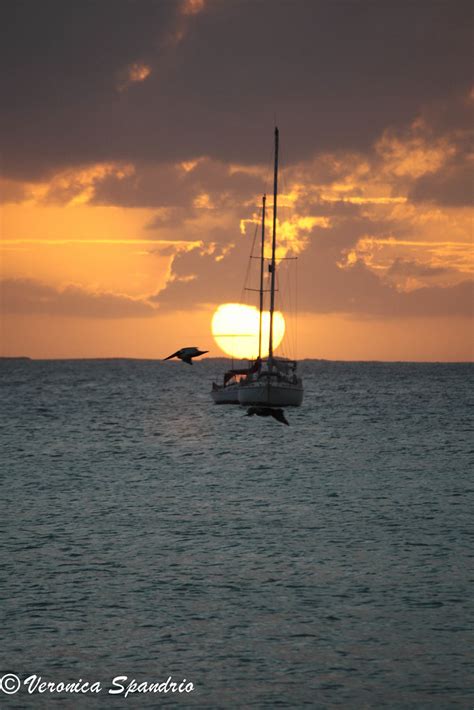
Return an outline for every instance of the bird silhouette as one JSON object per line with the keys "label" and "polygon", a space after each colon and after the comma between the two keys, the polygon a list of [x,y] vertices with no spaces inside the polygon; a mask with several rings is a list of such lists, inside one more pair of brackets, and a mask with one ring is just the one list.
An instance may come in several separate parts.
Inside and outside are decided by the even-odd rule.
{"label": "bird silhouette", "polygon": [[200,356],[208,352],[209,351],[202,351],[195,347],[185,347],[168,356],[163,360],[168,360],[175,357],[192,366],[192,358]]}
{"label": "bird silhouette", "polygon": [[265,417],[271,416],[276,420],[284,424],[289,426],[289,423],[285,417],[283,409],[279,408],[270,407],[262,406],[252,406],[249,407],[245,416],[251,416],[255,415]]}

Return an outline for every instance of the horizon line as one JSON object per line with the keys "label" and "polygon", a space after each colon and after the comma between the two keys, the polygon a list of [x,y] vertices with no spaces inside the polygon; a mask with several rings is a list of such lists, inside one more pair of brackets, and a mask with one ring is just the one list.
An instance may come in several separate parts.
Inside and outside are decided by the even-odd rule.
{"label": "horizon line", "polygon": [[[0,355],[0,361],[7,361],[18,360],[35,362],[56,361],[112,361],[123,360],[153,362],[159,363],[165,361],[163,358],[155,357],[111,356],[69,357],[37,357],[22,355]],[[367,363],[398,364],[402,363],[411,364],[466,364],[470,365],[474,364],[474,358],[471,360],[441,360],[437,359],[431,360],[404,360],[398,359],[392,360],[370,359],[349,359],[306,357],[297,359],[299,363],[308,361],[342,363]],[[242,358],[222,356],[214,356],[199,359],[196,363],[205,361],[218,360],[240,361],[251,360],[255,358]],[[179,363],[172,363],[176,365]]]}

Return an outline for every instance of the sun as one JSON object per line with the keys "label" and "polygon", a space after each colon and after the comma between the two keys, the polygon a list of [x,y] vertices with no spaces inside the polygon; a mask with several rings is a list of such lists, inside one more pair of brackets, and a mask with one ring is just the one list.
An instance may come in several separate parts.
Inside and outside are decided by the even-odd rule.
{"label": "sun", "polygon": [[[239,359],[253,359],[258,356],[259,338],[259,311],[254,307],[237,303],[227,303],[219,305],[213,315],[212,322],[212,334],[219,348],[226,354]],[[273,340],[275,350],[283,339],[285,331],[285,321],[281,312],[274,312],[274,326]],[[262,320],[262,357],[266,357],[268,353],[269,327],[269,312],[264,312]]]}

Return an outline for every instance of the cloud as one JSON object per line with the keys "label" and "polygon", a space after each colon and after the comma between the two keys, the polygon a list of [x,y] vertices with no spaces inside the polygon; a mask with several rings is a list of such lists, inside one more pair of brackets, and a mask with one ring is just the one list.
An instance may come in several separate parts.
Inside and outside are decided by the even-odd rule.
{"label": "cloud", "polygon": [[[353,248],[342,251],[345,257],[338,262],[341,268],[349,267],[359,261],[363,263],[383,280],[389,279],[394,286],[401,290],[410,290],[427,284],[420,279],[427,277],[438,277],[437,285],[448,286],[471,277],[474,271],[471,245],[465,242],[443,241],[422,241],[418,240],[372,237],[365,235],[357,241]],[[405,276],[417,277],[417,281],[412,280],[407,284]],[[397,275],[404,278],[397,283]]]}
{"label": "cloud", "polygon": [[21,182],[0,178],[0,203],[21,203],[28,199],[31,195],[27,185]]}
{"label": "cloud", "polygon": [[[281,125],[285,163],[289,164],[326,151],[366,150],[387,126],[399,126],[411,118],[422,105],[447,104],[452,96],[465,93],[470,85],[471,29],[470,4],[465,0],[454,3],[419,0],[411,3],[335,2],[310,3],[305,0],[290,2],[227,3],[177,2],[106,0],[70,4],[55,0],[17,2],[9,0],[2,4],[2,24],[9,30],[1,46],[2,57],[0,134],[6,137],[3,149],[3,169],[7,175],[33,181],[69,167],[100,162],[153,162],[178,163],[204,155],[224,163],[266,164],[271,147],[270,127],[275,112]],[[127,91],[117,92],[117,72],[141,79],[149,68],[146,80],[132,81]],[[445,117],[446,126],[454,119]]]}
{"label": "cloud", "polygon": [[244,297],[242,285],[248,261],[247,256],[247,249],[235,245],[224,249],[216,244],[211,247],[203,247],[190,250],[185,253],[179,253],[174,257],[169,281],[164,289],[150,297],[150,301],[159,305],[160,309],[173,310],[192,310],[207,304],[217,304],[231,300],[238,301]]}
{"label": "cloud", "polygon": [[[126,306],[148,314],[154,308],[181,309],[236,299],[240,292],[249,246],[258,221],[261,192],[271,192],[272,122],[275,110],[282,125],[279,242],[284,253],[300,254],[301,303],[305,311],[373,315],[415,314],[421,305],[427,313],[467,313],[471,226],[469,222],[469,115],[473,103],[470,94],[468,3],[330,3],[204,3],[198,0],[175,3],[130,3],[123,1],[79,4],[68,14],[61,3],[45,0],[40,11],[34,2],[16,5],[11,42],[5,48],[4,95],[18,98],[14,111],[7,108],[0,118],[8,143],[3,154],[6,173],[26,180],[5,182],[10,200],[30,199],[40,205],[127,207],[133,215],[145,209],[143,229],[157,240],[150,252],[173,257],[167,287],[148,299],[136,300]],[[104,297],[122,299],[118,294],[95,294],[75,288],[42,295],[51,308],[95,299],[98,313]],[[122,76],[126,90],[117,93],[117,76]],[[272,9],[272,32],[268,32],[268,9]],[[190,244],[186,252],[168,243]],[[20,59],[35,54],[35,65]],[[23,283],[26,295],[33,288]]]}
{"label": "cloud", "polygon": [[410,317],[419,316],[428,317],[452,315],[472,316],[473,280],[466,280],[459,284],[447,287],[435,286],[418,288],[409,292],[402,292],[368,268],[362,261],[358,260],[348,268],[342,269],[335,264],[329,253],[318,253],[317,257],[313,250],[313,255],[307,254],[298,267],[300,288],[299,299],[300,309],[306,312],[355,314],[370,317]]}
{"label": "cloud", "polygon": [[415,182],[409,194],[410,199],[415,203],[428,202],[447,207],[460,207],[473,206],[474,165],[473,160],[473,155],[466,156],[462,155],[455,158],[444,165],[442,169],[432,174],[424,176]]}
{"label": "cloud", "polygon": [[156,314],[156,308],[145,299],[136,299],[120,294],[87,291],[77,286],[67,286],[61,290],[32,279],[6,279],[1,282],[1,292],[2,310],[4,314],[44,314],[58,316],[97,318],[113,318],[150,317]]}
{"label": "cloud", "polygon": [[[215,209],[229,208],[253,200],[255,193],[263,191],[264,183],[261,176],[249,174],[237,167],[204,157],[191,162],[171,163],[142,162],[135,164],[133,169],[126,174],[118,171],[110,171],[95,184],[90,203],[104,205],[110,204],[131,207],[163,207],[168,208],[187,207],[193,215],[193,208],[201,206],[210,206]],[[203,202],[207,195],[207,204]]]}
{"label": "cloud", "polygon": [[393,286],[398,290],[407,292],[419,289],[427,286],[431,286],[434,280],[439,287],[441,278],[446,279],[447,283],[443,285],[448,286],[453,279],[463,281],[459,274],[456,270],[443,266],[432,266],[431,264],[418,261],[405,259],[397,257],[390,265],[385,272],[383,276],[383,281]]}
{"label": "cloud", "polygon": [[[383,280],[359,259],[349,268],[342,269],[337,263],[337,257],[341,252],[330,243],[314,238],[298,263],[298,300],[300,311],[310,313],[337,313],[352,314],[370,317],[399,317],[460,315],[468,317],[472,315],[473,281],[465,280],[461,283],[448,287],[432,286],[419,288],[408,293],[402,292],[389,283],[390,279]],[[233,247],[218,260],[219,253],[212,252],[204,254],[198,248],[176,256],[173,263],[170,280],[165,288],[150,299],[165,309],[193,309],[209,304],[215,305],[223,302],[245,300],[246,296],[241,287],[245,273],[247,255],[243,249]],[[418,265],[418,276],[443,276],[442,272],[425,265]],[[397,265],[390,275],[399,283],[401,274],[396,275]],[[282,271],[281,282],[285,284],[286,278]],[[283,298],[283,289],[278,298]],[[400,273],[402,267],[399,262],[398,267]],[[279,307],[286,306],[282,301]]]}
{"label": "cloud", "polygon": [[151,74],[152,70],[150,66],[144,62],[137,61],[133,63],[120,73],[118,83],[118,90],[123,91],[129,88],[131,85],[145,81]]}

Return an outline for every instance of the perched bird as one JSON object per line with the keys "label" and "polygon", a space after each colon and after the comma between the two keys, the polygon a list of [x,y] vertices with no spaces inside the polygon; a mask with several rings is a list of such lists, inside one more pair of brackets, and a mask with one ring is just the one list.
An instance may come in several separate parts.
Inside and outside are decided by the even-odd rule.
{"label": "perched bird", "polygon": [[285,417],[283,409],[264,406],[252,406],[248,408],[246,416],[250,416],[255,415],[265,417],[271,416],[278,421],[289,426],[289,423]]}
{"label": "perched bird", "polygon": [[187,347],[179,350],[172,354],[163,360],[168,360],[175,357],[182,360],[188,364],[192,365],[192,358],[200,356],[208,352],[209,351],[202,351],[195,347]]}

